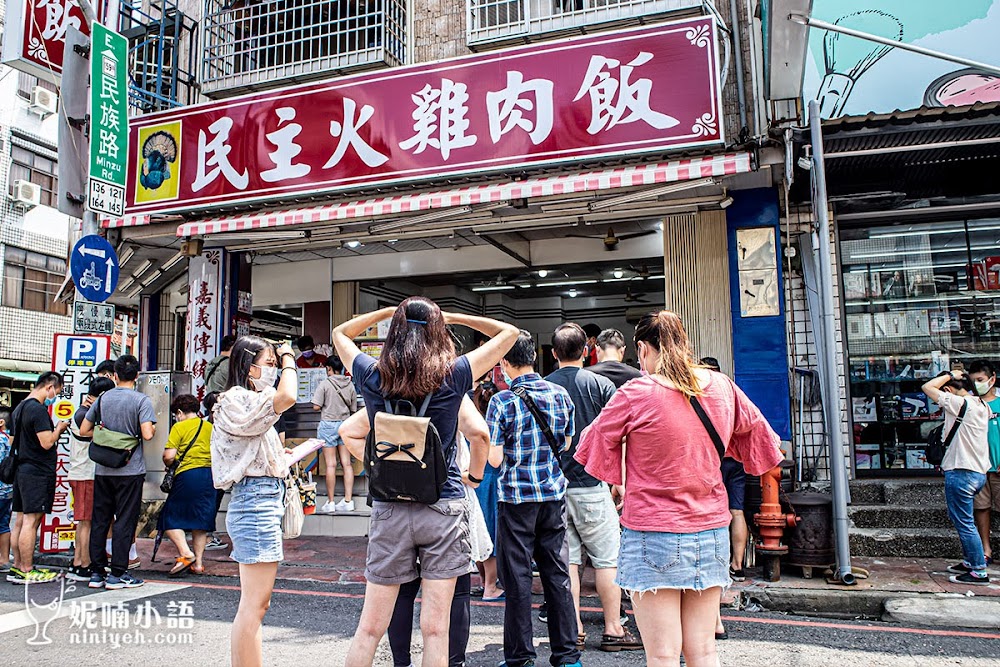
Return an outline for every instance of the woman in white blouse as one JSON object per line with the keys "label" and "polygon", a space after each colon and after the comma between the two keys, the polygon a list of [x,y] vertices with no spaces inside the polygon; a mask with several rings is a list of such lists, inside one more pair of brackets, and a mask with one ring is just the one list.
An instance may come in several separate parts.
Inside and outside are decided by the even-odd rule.
{"label": "woman in white blouse", "polygon": [[226,527],[233,544],[232,558],[240,564],[241,597],[231,634],[232,666],[237,667],[254,667],[262,664],[261,625],[270,603],[279,561],[283,558],[281,521],[284,513],[285,479],[289,473],[285,451],[274,427],[281,413],[295,405],[297,384],[294,353],[286,343],[276,348],[259,337],[243,336],[235,343],[230,356],[229,385],[219,398],[214,410],[214,428],[211,441],[213,479],[216,488],[233,491],[226,515]]}

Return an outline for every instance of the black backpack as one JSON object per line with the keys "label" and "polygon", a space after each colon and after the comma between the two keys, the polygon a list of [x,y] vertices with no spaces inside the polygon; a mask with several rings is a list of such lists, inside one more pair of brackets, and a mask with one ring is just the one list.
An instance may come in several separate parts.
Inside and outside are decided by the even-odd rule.
{"label": "black backpack", "polygon": [[955,421],[947,436],[942,440],[944,423],[940,424],[930,431],[927,437],[928,446],[925,451],[925,458],[927,463],[932,466],[940,466],[947,450],[957,433],[958,429],[962,423],[966,414],[968,407],[968,403],[964,402]]}
{"label": "black backpack", "polygon": [[373,426],[366,440],[365,457],[365,470],[369,480],[370,494],[373,499],[385,501],[405,501],[432,504],[438,501],[448,476],[440,434],[426,413],[432,396],[426,396],[418,411],[412,402],[398,399],[394,410],[389,400],[385,399],[385,411],[376,412]]}

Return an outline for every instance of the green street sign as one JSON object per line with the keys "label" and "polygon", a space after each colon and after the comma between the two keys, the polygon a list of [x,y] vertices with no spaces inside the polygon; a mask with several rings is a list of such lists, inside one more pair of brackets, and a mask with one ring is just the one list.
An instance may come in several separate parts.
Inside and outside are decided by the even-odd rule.
{"label": "green street sign", "polygon": [[124,215],[128,137],[127,104],[128,89],[126,69],[128,42],[126,38],[95,22],[92,27],[92,37],[90,57],[91,72],[90,103],[90,167],[88,185],[88,208],[119,217]]}

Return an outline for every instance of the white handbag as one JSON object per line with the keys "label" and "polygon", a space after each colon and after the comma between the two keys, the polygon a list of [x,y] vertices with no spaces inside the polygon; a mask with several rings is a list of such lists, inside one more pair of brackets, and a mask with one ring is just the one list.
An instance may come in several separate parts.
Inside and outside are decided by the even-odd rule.
{"label": "white handbag", "polygon": [[303,527],[304,519],[303,505],[297,479],[293,475],[289,475],[286,479],[286,487],[284,509],[284,514],[282,522],[283,539],[294,539],[300,536]]}

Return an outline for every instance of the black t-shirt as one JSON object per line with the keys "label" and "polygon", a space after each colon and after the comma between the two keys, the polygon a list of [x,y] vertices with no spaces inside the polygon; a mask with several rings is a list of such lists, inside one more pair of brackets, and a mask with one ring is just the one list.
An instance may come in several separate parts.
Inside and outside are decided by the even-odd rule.
{"label": "black t-shirt", "polygon": [[23,469],[31,469],[34,473],[55,476],[58,452],[56,445],[46,451],[40,444],[38,433],[54,431],[54,426],[47,410],[40,402],[33,398],[29,398],[19,403],[12,416],[12,420],[18,453],[18,466]]}
{"label": "black t-shirt", "polygon": [[623,363],[614,361],[604,361],[588,367],[587,370],[610,379],[614,383],[616,388],[620,388],[628,381],[642,376],[641,372],[633,367]]}
{"label": "black t-shirt", "polygon": [[[457,451],[456,440],[459,408],[466,393],[472,389],[473,380],[471,368],[467,358],[463,356],[456,360],[440,389],[433,395],[426,414],[437,429],[441,439],[444,456],[448,469],[448,479],[441,493],[441,499],[456,499],[465,497],[465,492],[456,458]],[[353,376],[363,395],[371,426],[374,428],[374,413],[384,409],[385,400],[380,392],[380,376],[375,358],[363,353],[356,357],[353,367]]]}

